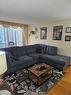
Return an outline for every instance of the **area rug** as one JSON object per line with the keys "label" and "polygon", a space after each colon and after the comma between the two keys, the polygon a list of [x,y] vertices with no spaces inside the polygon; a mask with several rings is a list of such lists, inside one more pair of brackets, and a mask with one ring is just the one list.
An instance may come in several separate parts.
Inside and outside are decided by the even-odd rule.
{"label": "area rug", "polygon": [[49,90],[62,78],[63,74],[63,72],[58,70],[59,69],[53,69],[53,74],[51,78],[49,79],[44,83],[40,86],[38,86],[34,85],[32,81],[28,79],[28,71],[24,69],[25,70],[21,70],[11,75],[7,75],[5,78],[5,81],[9,84],[11,84],[11,87],[13,91],[16,91],[14,92],[18,95],[48,95]]}

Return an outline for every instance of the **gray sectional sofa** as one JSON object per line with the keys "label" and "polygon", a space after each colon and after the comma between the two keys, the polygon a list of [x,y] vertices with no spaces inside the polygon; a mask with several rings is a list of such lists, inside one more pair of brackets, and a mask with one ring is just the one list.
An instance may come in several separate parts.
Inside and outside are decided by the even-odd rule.
{"label": "gray sectional sofa", "polygon": [[41,44],[34,44],[36,45],[21,46],[22,47],[15,46],[17,47],[2,48],[1,50],[6,52],[7,62],[8,67],[7,74],[9,74],[13,73],[18,70],[25,68],[29,68],[28,67],[33,65],[35,64],[42,63],[40,64],[44,63],[48,64],[54,67],[55,68],[60,69],[58,70],[63,70],[69,65],[70,61],[70,57],[66,56],[60,55],[57,54],[58,48],[54,46],[50,46]]}

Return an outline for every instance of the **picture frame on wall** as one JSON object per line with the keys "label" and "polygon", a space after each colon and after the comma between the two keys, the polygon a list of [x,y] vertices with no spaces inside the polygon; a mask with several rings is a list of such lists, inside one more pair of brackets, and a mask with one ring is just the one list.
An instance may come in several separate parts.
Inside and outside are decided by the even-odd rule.
{"label": "picture frame on wall", "polygon": [[71,27],[66,27],[66,31],[65,29],[66,33],[71,33]]}
{"label": "picture frame on wall", "polygon": [[40,28],[40,39],[45,40],[47,39],[47,27],[44,27]]}
{"label": "picture frame on wall", "polygon": [[71,41],[71,36],[65,36],[65,41]]}
{"label": "picture frame on wall", "polygon": [[53,26],[53,40],[61,40],[62,38],[62,36],[63,26]]}

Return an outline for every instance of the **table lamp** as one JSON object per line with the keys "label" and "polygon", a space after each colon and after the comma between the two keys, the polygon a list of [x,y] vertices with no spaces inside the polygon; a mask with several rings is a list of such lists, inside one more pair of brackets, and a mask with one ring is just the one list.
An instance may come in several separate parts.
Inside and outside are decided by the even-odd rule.
{"label": "table lamp", "polygon": [[0,85],[4,84],[3,83],[2,75],[7,71],[7,67],[6,58],[5,52],[1,51],[0,52]]}

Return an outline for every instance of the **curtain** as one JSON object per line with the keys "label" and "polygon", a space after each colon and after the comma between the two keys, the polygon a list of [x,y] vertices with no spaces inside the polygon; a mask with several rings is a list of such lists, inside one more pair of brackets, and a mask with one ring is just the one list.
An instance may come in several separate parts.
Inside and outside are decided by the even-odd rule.
{"label": "curtain", "polygon": [[23,31],[20,27],[16,28],[8,27],[9,28],[5,27],[0,27],[0,48],[3,48],[13,46],[23,46],[24,45],[23,42],[24,44],[23,40],[23,36],[22,35]]}

